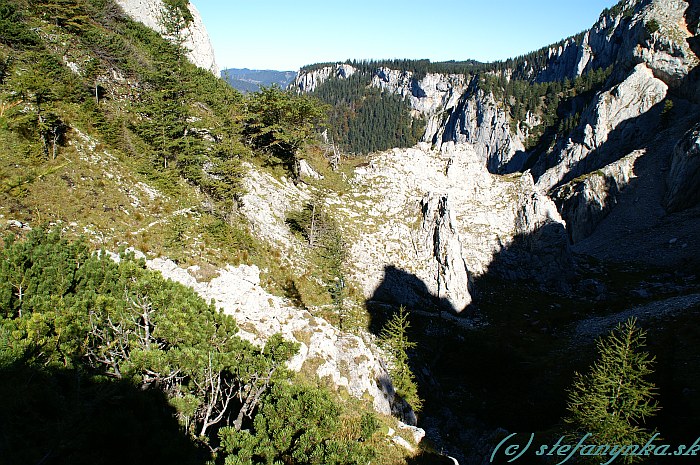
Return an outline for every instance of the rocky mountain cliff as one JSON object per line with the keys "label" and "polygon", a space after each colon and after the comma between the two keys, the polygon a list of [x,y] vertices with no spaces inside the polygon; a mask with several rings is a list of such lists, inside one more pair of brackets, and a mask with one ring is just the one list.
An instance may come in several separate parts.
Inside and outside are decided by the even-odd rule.
{"label": "rocky mountain cliff", "polygon": [[[698,92],[698,0],[625,0],[603,14],[591,30],[531,55],[500,64],[468,63],[465,73],[376,67],[365,84],[403,97],[427,125],[420,144],[356,157],[341,157],[332,143],[313,140],[290,156],[291,164],[276,163],[265,145],[256,146],[245,130],[297,128],[297,121],[264,124],[249,104],[255,96],[243,96],[177,57],[160,67],[158,35],[110,11],[101,22],[128,22],[123,42],[118,32],[87,21],[91,34],[78,38],[70,23],[60,27],[39,14],[2,49],[3,87],[2,161],[3,183],[0,215],[9,229],[23,233],[47,220],[68,233],[86,235],[96,248],[143,250],[149,267],[187,286],[237,320],[240,336],[259,346],[277,332],[301,348],[288,365],[306,381],[335,390],[342,402],[379,412],[389,432],[373,440],[409,452],[425,433],[405,422],[425,427],[434,447],[459,457],[461,463],[484,464],[505,429],[551,431],[560,421],[571,374],[589,361],[579,347],[625,315],[664,319],[664,340],[675,340],[674,327],[696,328],[700,245],[700,102]],[[418,419],[391,381],[392,357],[377,342],[384,320],[402,305],[410,309],[411,369],[427,402]],[[674,379],[663,395],[680,399],[671,413],[697,402],[697,334],[690,331],[664,360]],[[331,280],[324,273],[324,246],[304,236],[303,214],[310,214],[311,230],[321,222],[348,254]],[[301,92],[313,92],[330,79],[346,79],[366,71],[347,63],[301,72],[293,85]],[[63,70],[39,85],[66,87],[50,91],[49,113],[17,96],[46,69]],[[215,66],[204,28],[193,9],[191,58],[214,73]],[[161,1],[120,1],[128,13],[155,28]],[[183,82],[184,104],[166,106],[161,87]],[[39,118],[46,117],[54,129],[24,140]],[[533,103],[518,113],[515,83]],[[39,65],[29,46],[45,42],[45,62]],[[147,77],[177,68],[177,73],[151,83]],[[101,65],[97,79],[85,71],[94,59]],[[579,78],[596,73],[600,81],[586,87]],[[168,141],[165,129],[176,123],[180,130]],[[20,51],[23,57],[14,69],[12,57]],[[526,93],[540,85],[536,100]]]}
{"label": "rocky mountain cliff", "polygon": [[569,39],[559,46],[548,48],[549,59],[546,64],[539,68],[526,63],[518,71],[540,82],[575,78],[593,69],[616,65],[617,81],[624,79],[630,68],[641,62],[645,62],[655,75],[674,88],[679,88],[688,74],[697,64],[697,57],[692,50],[693,42],[686,40],[697,35],[697,6],[691,1],[675,0],[625,0],[602,13],[597,23],[577,40]]}
{"label": "rocky mountain cliff", "polygon": [[[614,128],[624,119],[636,116],[634,112],[643,113],[666,96],[666,90],[645,89],[642,82],[653,77],[692,101],[696,100],[696,76],[690,73],[699,62],[692,49],[697,31],[697,7],[684,1],[648,1],[630,0],[619,3],[614,10],[604,12],[597,23],[580,37],[567,39],[557,46],[542,51],[548,57],[541,66],[526,61],[502,72],[510,76],[524,76],[534,82],[562,81],[575,78],[593,70],[614,66],[615,72],[609,83],[609,88],[630,78],[641,82],[628,83],[640,97],[639,101],[619,103],[626,108],[632,105],[628,112],[613,108],[617,121],[601,121],[605,127]],[[521,129],[538,125],[537,115],[531,115],[516,124],[492,95],[480,89],[479,80],[469,75],[448,75],[429,73],[422,77],[414,77],[415,73],[381,67],[374,70],[371,85],[404,96],[414,109],[428,120],[423,140],[438,146],[444,142],[468,143],[476,147],[483,156],[492,172],[517,171],[523,167],[523,161],[512,163],[514,157],[524,151],[523,145],[529,134]],[[311,92],[330,77],[345,78],[357,72],[350,64],[336,64],[300,74],[291,86],[301,92]],[[643,77],[632,70],[641,62],[652,72]],[[607,136],[601,126],[592,131],[598,135],[598,142]],[[585,127],[590,121],[583,121],[580,127]],[[515,131],[508,127],[512,121]]]}
{"label": "rocky mountain cliff", "polygon": [[[214,50],[205,26],[197,9],[193,4],[189,2],[188,7],[193,19],[184,32],[185,41],[183,45],[188,51],[187,55],[190,61],[197,66],[211,72],[218,77],[220,72],[215,60]],[[117,2],[130,17],[161,33],[165,32],[160,19],[164,5],[162,0],[117,0]]]}
{"label": "rocky mountain cliff", "polygon": [[[427,122],[421,147],[374,156],[368,169],[357,172],[358,183],[369,175],[383,179],[362,191],[378,192],[371,210],[388,225],[376,237],[367,235],[353,247],[355,263],[366,264],[370,256],[381,257],[360,276],[366,294],[372,295],[382,268],[395,266],[420,277],[431,295],[460,306],[468,303],[469,276],[480,275],[488,268],[494,251],[509,246],[518,234],[527,236],[530,250],[549,255],[552,246],[566,256],[570,242],[576,252],[623,260],[637,256],[650,262],[658,259],[657,249],[674,235],[685,235],[700,226],[697,205],[695,160],[696,128],[699,112],[697,68],[698,3],[694,1],[666,0],[628,0],[603,13],[590,31],[543,50],[544,60],[525,60],[509,68],[490,72],[537,83],[569,80],[598,69],[613,69],[600,90],[578,103],[580,116],[570,134],[559,134],[549,146],[533,144],[527,139],[542,122],[542,115],[528,110],[525,120],[515,121],[507,104],[485,89],[478,72],[470,75],[423,74],[381,67],[374,70],[370,85],[403,96]],[[547,282],[547,275],[565,277],[560,271],[571,265],[571,258],[555,257],[511,256],[507,273],[514,277],[534,265],[552,266],[550,273],[532,273]],[[312,91],[328,79],[343,79],[358,71],[347,63],[300,73],[292,87],[302,92]],[[684,248],[666,255],[665,263],[700,253],[698,241],[684,240]],[[556,222],[564,235],[531,235],[545,222]],[[531,216],[526,206],[548,204],[545,214]],[[523,173],[521,182],[488,173]],[[605,245],[626,242],[631,235],[636,238],[631,249]],[[416,252],[404,261],[391,250]],[[510,184],[519,187],[498,194],[498,186]],[[480,207],[461,197],[471,191]],[[420,237],[421,231],[432,238],[428,247]],[[465,158],[471,168],[458,173]],[[363,244],[378,251],[360,250]],[[537,240],[546,240],[546,246],[536,245]],[[401,232],[407,223],[416,225]]]}

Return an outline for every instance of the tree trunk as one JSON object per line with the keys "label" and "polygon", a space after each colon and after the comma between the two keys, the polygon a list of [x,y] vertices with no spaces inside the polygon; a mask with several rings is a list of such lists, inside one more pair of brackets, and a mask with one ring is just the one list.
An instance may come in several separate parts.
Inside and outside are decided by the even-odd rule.
{"label": "tree trunk", "polygon": [[251,388],[241,409],[240,409],[236,419],[234,420],[233,424],[236,431],[240,431],[244,417],[249,416],[249,414],[255,407],[259,399],[267,388],[267,382],[256,390],[252,386]]}
{"label": "tree trunk", "polygon": [[165,148],[165,128],[163,125],[161,128],[162,132],[162,136],[161,141],[162,144],[161,147],[163,155],[164,163],[164,169],[167,169],[167,154]]}
{"label": "tree trunk", "polygon": [[20,319],[22,316],[22,310],[23,290],[23,286],[21,283],[18,288],[18,295],[19,303],[20,303],[18,311]]}
{"label": "tree trunk", "polygon": [[[46,132],[40,129],[40,134],[42,142],[42,148],[45,156],[48,158],[49,154],[48,145],[48,141]],[[38,116],[38,121],[41,129],[45,121],[43,117],[39,111]]]}
{"label": "tree trunk", "polygon": [[313,247],[315,242],[316,227],[315,222],[316,224],[316,205],[314,202],[312,205],[311,222],[309,234],[309,243],[311,247]]}
{"label": "tree trunk", "polygon": [[56,160],[58,142],[60,135],[57,128],[53,130],[52,151],[52,160]]}

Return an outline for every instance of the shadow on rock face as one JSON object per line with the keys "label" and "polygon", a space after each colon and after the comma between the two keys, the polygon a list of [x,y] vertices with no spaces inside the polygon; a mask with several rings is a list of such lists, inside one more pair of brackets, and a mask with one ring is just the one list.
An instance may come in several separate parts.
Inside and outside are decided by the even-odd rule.
{"label": "shadow on rock face", "polygon": [[[369,301],[379,302],[397,307],[402,306],[411,309],[430,311],[445,311],[458,312],[447,299],[441,299],[431,294],[427,286],[423,281],[413,274],[400,269],[392,265],[384,268],[384,278],[373,294]],[[386,321],[381,321],[378,327],[371,326],[370,329],[374,332],[381,329]]]}

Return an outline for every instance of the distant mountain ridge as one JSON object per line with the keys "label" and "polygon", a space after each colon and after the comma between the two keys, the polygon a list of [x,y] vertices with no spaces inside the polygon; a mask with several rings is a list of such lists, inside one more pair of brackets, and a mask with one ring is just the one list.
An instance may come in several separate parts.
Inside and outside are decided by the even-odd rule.
{"label": "distant mountain ridge", "polygon": [[285,88],[294,81],[297,75],[296,71],[258,70],[253,70],[246,68],[229,68],[221,71],[221,77],[233,87],[243,93],[257,92],[261,87],[268,87],[272,85],[278,85],[282,88]]}

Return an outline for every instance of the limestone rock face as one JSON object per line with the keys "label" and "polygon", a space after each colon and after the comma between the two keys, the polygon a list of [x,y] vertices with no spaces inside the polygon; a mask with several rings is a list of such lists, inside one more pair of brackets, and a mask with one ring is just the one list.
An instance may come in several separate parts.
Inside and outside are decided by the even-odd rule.
{"label": "limestone rock face", "polygon": [[422,141],[433,142],[437,135],[442,129],[443,123],[442,119],[445,112],[455,108],[458,104],[461,96],[467,88],[469,83],[464,75],[448,75],[429,73],[419,79],[411,72],[394,70],[383,67],[377,69],[372,78],[371,85],[381,89],[401,96],[409,102],[412,109],[426,119],[426,129]]}
{"label": "limestone rock face", "polygon": [[457,228],[457,222],[448,202],[448,195],[435,195],[429,192],[421,201],[420,207],[422,218],[420,232],[421,240],[420,245],[429,253],[431,249],[435,264],[435,271],[432,281],[436,283],[437,290],[433,295],[439,299],[447,302],[450,308],[461,310],[471,303],[471,296],[469,292],[470,277],[463,255],[463,247]]}
{"label": "limestone rock face", "polygon": [[622,83],[603,93],[598,99],[594,110],[595,118],[593,127],[587,131],[584,143],[593,148],[598,148],[606,141],[611,131],[625,121],[646,112],[666,96],[668,86],[660,80],[654,77],[653,72],[644,64],[638,64],[631,74]]}
{"label": "limestone rock face", "polygon": [[511,172],[520,169],[523,160],[513,160],[514,156],[518,153],[524,154],[523,140],[511,132],[509,117],[504,110],[499,107],[491,94],[487,94],[476,86],[476,79],[469,91],[462,95],[459,103],[451,113],[444,128],[440,130],[435,142],[443,143],[450,142],[471,144],[491,173],[504,173],[512,159],[516,165],[512,163],[509,168]]}
{"label": "limestone rock face", "polygon": [[[584,33],[578,41],[570,39],[549,48],[549,62],[538,70],[531,64],[526,65],[525,73],[541,82],[574,78],[594,69],[607,67],[613,65],[622,73],[640,63],[645,63],[649,69],[653,70],[655,76],[661,79],[670,86],[676,88],[683,84],[683,80],[698,61],[686,39],[698,33],[690,30],[696,19],[689,2],[681,0],[656,0],[641,3],[636,0],[628,0],[621,4],[620,12],[603,14],[592,28]],[[661,28],[655,32],[650,32],[648,25],[653,19]]]}
{"label": "limestone rock face", "polygon": [[700,124],[698,124],[684,136],[674,149],[671,167],[666,180],[666,190],[664,198],[665,208],[670,212],[677,212],[697,205],[700,201]]}
{"label": "limestone rock face", "polygon": [[[457,145],[448,143],[438,151],[426,144],[410,149],[396,149],[373,156],[367,167],[358,168],[354,179],[353,200],[344,200],[342,204],[346,219],[338,222],[347,225],[346,237],[350,239],[354,278],[361,286],[366,297],[421,308],[448,308],[459,313],[471,300],[470,285],[475,278],[491,271],[490,266],[519,236],[528,237],[546,224],[555,223],[564,231],[564,225],[554,203],[543,193],[538,191],[529,175],[500,176],[489,173],[476,151],[469,144]],[[558,244],[558,258],[536,268],[544,274],[537,279],[556,281],[564,272],[555,269],[556,264],[564,264],[568,248]],[[525,270],[534,255],[530,250],[527,257],[516,264],[514,279],[531,277]],[[537,239],[531,239],[532,248],[539,243]]]}
{"label": "limestone rock face", "polygon": [[309,178],[318,180],[323,179],[323,176],[314,170],[304,158],[299,161],[299,175],[303,178]]}
{"label": "limestone rock face", "polygon": [[356,71],[356,69],[350,65],[346,64],[335,64],[337,65],[324,67],[319,69],[307,72],[299,72],[295,80],[289,87],[303,93],[312,92],[317,89],[320,85],[331,77],[336,77],[344,79],[353,75]]}
{"label": "limestone rock face", "polygon": [[637,159],[646,152],[639,150],[578,180],[568,183],[554,191],[553,196],[557,204],[561,205],[560,210],[565,221],[571,242],[575,244],[589,236],[617,203],[620,193],[630,182],[634,177],[634,166]]}
{"label": "limestone rock face", "polygon": [[197,282],[190,271],[179,267],[170,260],[157,258],[146,262],[150,269],[159,271],[167,278],[191,288],[207,301],[214,300],[217,307],[235,318],[240,329],[238,335],[254,344],[261,345],[273,334],[280,333],[285,339],[300,342],[300,352],[289,362],[289,368],[298,371],[307,366],[321,378],[328,378],[334,386],[345,388],[354,397],[371,396],[375,410],[390,415],[395,392],[386,367],[369,337],[364,338],[341,332],[322,318],[314,317],[307,311],[294,307],[284,299],[267,293],[260,285],[260,270],[255,266],[242,265],[237,267],[228,266],[209,282]]}
{"label": "limestone rock face", "polygon": [[247,172],[244,182],[245,193],[242,198],[240,210],[247,220],[252,234],[273,244],[277,247],[289,253],[302,253],[285,221],[289,211],[301,209],[303,202],[311,199],[311,193],[303,184],[297,185],[284,178],[278,179],[269,174],[258,171],[251,164],[244,164]]}
{"label": "limestone rock face", "polygon": [[[632,72],[624,81],[607,91],[599,93],[594,104],[590,105],[582,115],[579,130],[581,136],[564,141],[552,151],[552,157],[546,157],[535,166],[532,171],[538,177],[537,181],[538,187],[547,190],[564,180],[569,180],[608,164],[620,155],[614,149],[616,145],[624,144],[637,137],[643,129],[653,130],[653,128],[643,128],[633,120],[647,112],[666,97],[668,86],[662,81],[653,76],[653,72],[642,62],[634,68]],[[616,138],[609,140],[613,131]],[[631,124],[627,125],[622,124],[631,120]]]}
{"label": "limestone rock face", "polygon": [[491,272],[505,279],[516,280],[527,280],[538,283],[548,289],[566,292],[569,288],[569,282],[573,276],[573,260],[565,225],[553,201],[543,192],[537,189],[529,173],[525,173],[520,179],[518,185],[517,209],[514,221],[514,235],[498,252],[489,266]]}
{"label": "limestone rock face", "polygon": [[[220,72],[215,60],[214,50],[207,31],[198,10],[193,4],[189,2],[189,7],[193,20],[185,31],[185,39],[184,47],[189,51],[187,55],[189,60],[198,67],[209,71],[218,77]],[[127,15],[162,34],[164,30],[160,23],[161,12],[164,6],[162,0],[116,0]]]}

